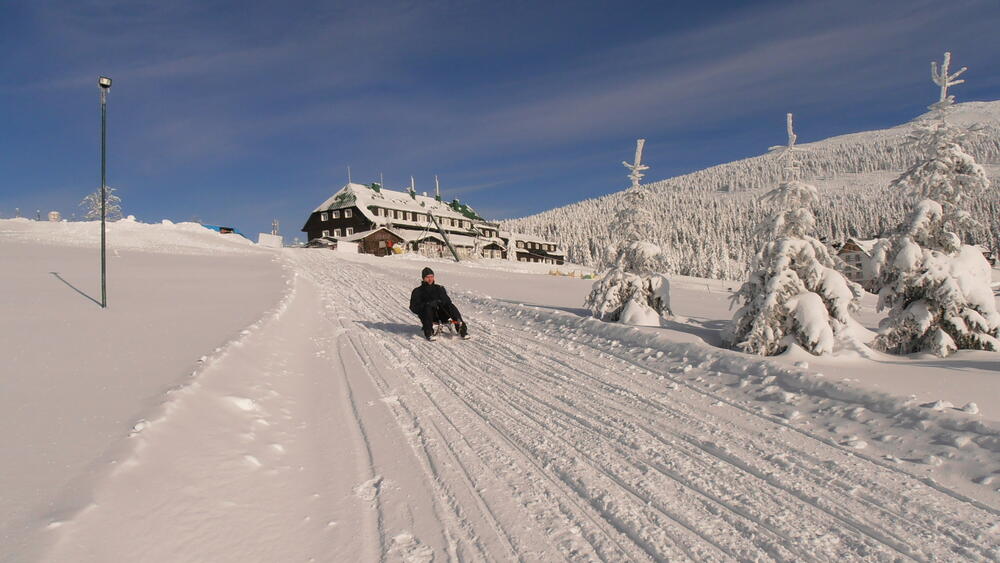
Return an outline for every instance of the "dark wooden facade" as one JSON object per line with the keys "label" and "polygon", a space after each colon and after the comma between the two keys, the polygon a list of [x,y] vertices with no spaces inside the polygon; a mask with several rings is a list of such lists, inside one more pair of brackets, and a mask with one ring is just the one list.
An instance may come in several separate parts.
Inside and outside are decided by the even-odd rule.
{"label": "dark wooden facade", "polygon": [[[323,236],[332,236],[336,238],[341,238],[347,236],[347,228],[352,229],[352,233],[358,233],[374,229],[374,224],[365,217],[356,206],[348,208],[313,212],[302,229],[306,233],[309,240]],[[346,211],[350,211],[350,217],[346,217]],[[338,228],[341,235],[337,236]],[[336,210],[337,217],[333,216]]]}
{"label": "dark wooden facade", "polygon": [[518,261],[529,262],[550,263],[563,266],[565,257],[557,252],[558,246],[554,243],[545,242],[541,243],[534,241],[516,241],[515,248],[509,248],[508,252],[514,251]]}
{"label": "dark wooden facade", "polygon": [[379,228],[365,237],[358,240],[359,253],[370,254],[378,256],[387,256],[393,252],[393,247],[404,244],[403,239],[385,228]]}

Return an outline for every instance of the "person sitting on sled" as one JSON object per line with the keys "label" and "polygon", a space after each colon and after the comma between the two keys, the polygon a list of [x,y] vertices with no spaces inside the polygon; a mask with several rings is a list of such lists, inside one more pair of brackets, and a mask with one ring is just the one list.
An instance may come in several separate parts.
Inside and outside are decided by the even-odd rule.
{"label": "person sitting on sled", "polygon": [[429,340],[433,340],[435,322],[442,323],[451,322],[457,326],[457,331],[462,338],[466,338],[468,333],[467,325],[463,320],[461,314],[451,300],[444,287],[435,283],[434,273],[428,266],[422,270],[422,284],[412,291],[409,309],[420,318],[424,335]]}

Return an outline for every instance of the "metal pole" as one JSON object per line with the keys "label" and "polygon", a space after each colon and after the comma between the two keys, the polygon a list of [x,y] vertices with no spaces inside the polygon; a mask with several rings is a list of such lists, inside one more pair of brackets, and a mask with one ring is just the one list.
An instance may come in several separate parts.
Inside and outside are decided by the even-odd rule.
{"label": "metal pole", "polygon": [[107,88],[101,87],[101,197],[101,289],[102,299],[101,304],[102,308],[107,308],[106,279],[106,122],[107,110],[106,106]]}

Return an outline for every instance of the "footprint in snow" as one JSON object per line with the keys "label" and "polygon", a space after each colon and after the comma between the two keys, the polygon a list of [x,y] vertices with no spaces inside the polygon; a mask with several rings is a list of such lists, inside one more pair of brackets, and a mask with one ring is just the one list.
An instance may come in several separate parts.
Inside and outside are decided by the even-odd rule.
{"label": "footprint in snow", "polygon": [[382,476],[375,476],[375,477],[359,485],[355,489],[355,495],[364,500],[373,501],[378,497],[382,480]]}
{"label": "footprint in snow", "polygon": [[434,559],[434,551],[428,546],[423,544],[408,532],[402,532],[394,537],[389,553],[396,555],[403,561],[410,563],[431,563]]}

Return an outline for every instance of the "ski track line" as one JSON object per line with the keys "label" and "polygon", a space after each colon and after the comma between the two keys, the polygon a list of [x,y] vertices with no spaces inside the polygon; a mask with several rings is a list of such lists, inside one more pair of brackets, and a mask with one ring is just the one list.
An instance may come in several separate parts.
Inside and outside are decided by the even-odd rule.
{"label": "ski track line", "polygon": [[[788,429],[843,451],[853,456],[865,459],[871,463],[891,471],[900,473],[910,478],[915,479],[959,501],[967,503],[996,516],[1000,516],[1000,510],[953,490],[930,478],[915,474],[893,464],[868,455],[797,426],[791,424],[780,416],[763,414],[752,409],[729,398],[698,387],[688,381],[665,374],[656,374],[662,375],[674,383],[740,410],[749,415],[783,426]],[[631,357],[600,348],[593,343],[597,341],[610,339],[597,335],[589,335],[590,340],[586,345],[599,353],[607,354],[652,375],[651,369]],[[528,310],[541,311],[536,307],[526,305],[517,306]],[[702,363],[721,363],[722,358],[714,358]],[[487,303],[492,307],[502,306],[512,308],[510,304],[501,304]],[[470,296],[471,300],[486,303],[481,297]],[[831,402],[844,402],[832,397],[824,397]],[[706,371],[713,371],[712,366],[706,367],[698,366]],[[882,413],[877,413],[880,417],[888,419],[889,415]],[[680,362],[688,362],[685,356]],[[675,355],[672,351],[667,354]],[[717,370],[720,374],[724,371]]]}
{"label": "ski track line", "polygon": [[[697,530],[689,521],[682,516],[675,514],[665,514],[694,533],[698,534],[706,543],[714,545],[722,551],[733,557],[737,556],[732,550],[724,546],[717,544],[711,537],[710,533]],[[620,487],[640,500],[645,500],[648,505],[651,501],[649,496],[644,497],[609,471],[601,468],[594,462],[595,467],[617,483]],[[528,398],[543,402],[544,406],[553,411],[561,411],[559,407],[550,403],[546,403],[534,397],[530,393],[525,393]],[[567,417],[574,418],[583,426],[577,426],[584,428],[590,424],[586,421],[575,417],[570,413],[563,412]],[[682,485],[696,491],[697,492],[696,488],[687,483],[685,479],[679,479]],[[738,511],[725,504],[726,509],[738,514]],[[614,442],[610,442],[607,447],[616,448]],[[532,417],[531,413],[522,412],[523,416]],[[601,438],[607,438],[602,433],[595,433]],[[586,456],[583,451],[578,450],[581,454]],[[810,557],[799,554],[807,559]],[[628,453],[624,456],[627,460]],[[652,506],[657,509],[657,504]]]}
{"label": "ski track line", "polygon": [[[561,410],[556,405],[550,404],[545,404],[546,407],[552,410]],[[526,396],[536,400],[539,400],[529,393],[525,393]],[[588,424],[584,421],[578,418],[574,417],[579,422],[583,424]],[[682,519],[678,519],[679,523],[684,524],[686,522]],[[531,374],[530,374],[526,372],[522,375],[525,375],[525,377],[530,377]],[[571,417],[572,417],[571,413],[564,413],[566,414]],[[712,543],[710,539],[705,539],[710,543]],[[613,442],[610,446],[611,447],[615,447]],[[525,414],[526,416],[530,416],[526,413]],[[727,506],[726,508],[731,508]],[[683,484],[687,485],[687,483]],[[628,487],[624,487],[622,488],[626,488]]]}
{"label": "ski track line", "polygon": [[[438,409],[444,418],[448,418],[446,414],[444,414],[444,409],[441,409],[438,405]],[[524,455],[522,451],[522,458],[530,462],[531,461],[530,456]],[[608,536],[612,541],[616,541],[613,534]],[[433,403],[433,399],[430,396],[430,394],[427,394],[428,399],[430,399]],[[594,525],[600,526],[596,520]],[[627,550],[623,549],[623,553],[627,553]]]}
{"label": "ski track line", "polygon": [[[883,462],[856,453],[828,440],[769,415],[764,415],[723,396],[702,389],[690,382],[667,373],[657,375],[696,394],[736,408],[768,427],[783,427],[787,430],[793,430],[815,445],[814,451],[806,451],[795,445],[769,439],[767,434],[754,430],[739,436],[732,434],[722,418],[706,427],[707,418],[716,418],[703,410],[706,405],[696,405],[676,394],[666,395],[662,389],[651,388],[657,381],[642,375],[655,375],[645,366],[626,354],[628,349],[611,345],[604,347],[597,343],[604,338],[597,335],[578,336],[572,327],[559,326],[560,335],[546,334],[547,338],[556,341],[552,346],[531,338],[532,329],[526,329],[523,317],[526,307],[501,304],[475,296],[466,296],[473,305],[475,317],[491,319],[475,327],[476,332],[489,340],[495,352],[483,354],[482,347],[475,342],[448,342],[447,338],[435,344],[393,335],[404,351],[425,361],[425,365],[442,364],[435,351],[451,355],[443,364],[448,367],[429,371],[429,375],[451,391],[456,399],[465,406],[464,410],[480,419],[480,428],[492,428],[493,438],[502,440],[527,463],[533,466],[555,489],[565,492],[569,488],[568,499],[576,508],[577,517],[584,516],[608,539],[617,544],[624,554],[632,552],[617,542],[618,535],[623,534],[647,557],[658,559],[665,544],[649,545],[650,538],[640,534],[658,526],[657,514],[674,522],[700,540],[705,547],[711,546],[728,558],[750,558],[754,552],[747,552],[745,548],[725,546],[712,539],[709,530],[701,531],[690,521],[691,513],[710,517],[721,508],[732,516],[724,519],[735,532],[734,536],[745,537],[748,529],[758,530],[759,534],[750,534],[757,549],[774,558],[804,560],[824,557],[797,549],[793,540],[797,538],[770,521],[767,514],[754,514],[768,505],[753,504],[746,506],[733,505],[724,497],[731,497],[733,492],[713,491],[704,485],[704,479],[697,482],[676,468],[667,467],[658,459],[626,450],[626,446],[636,446],[638,436],[647,442],[654,439],[663,448],[685,453],[682,459],[698,468],[719,472],[710,459],[729,468],[716,476],[732,481],[734,474],[748,491],[753,485],[747,479],[758,482],[787,500],[771,509],[787,510],[787,502],[795,502],[811,508],[810,518],[819,518],[814,525],[816,534],[834,533],[849,541],[865,538],[863,551],[888,549],[897,556],[919,560],[939,557],[943,554],[960,555],[974,559],[996,559],[997,553],[980,534],[980,543],[974,539],[976,530],[969,525],[942,526],[934,520],[941,515],[950,524],[961,524],[968,514],[956,514],[952,518],[953,509],[941,505],[940,501],[928,498],[920,503],[922,510],[934,509],[928,517],[913,520],[914,511],[901,509],[916,499],[902,497],[898,502],[885,496],[900,497],[899,489],[906,488],[906,483],[888,488],[869,479],[874,475],[861,474],[864,489],[859,494],[848,478],[860,476],[841,468],[840,473],[831,473],[830,460],[817,458],[814,454],[823,450],[837,451],[840,456],[888,469],[904,476],[912,489],[915,482],[962,502],[967,501],[962,496],[930,485],[919,477]],[[402,287],[391,287],[387,284],[376,284],[371,287],[356,283],[346,285],[345,302],[339,304],[366,305],[355,312],[374,314],[388,322],[396,321],[416,326],[412,316],[399,304]],[[586,485],[580,481],[581,474],[567,473],[559,467],[573,467],[572,460],[582,458],[589,467],[592,479],[600,479],[612,485],[629,498],[632,504],[645,507],[638,513],[631,512],[624,515],[635,520],[631,524],[621,520],[621,515],[601,508]],[[683,501],[691,511],[688,516],[671,511],[655,497],[660,491],[647,491],[635,488],[647,468],[681,486],[682,498],[671,497],[671,502]],[[746,451],[750,458],[738,456],[728,447],[670,428],[661,420],[653,417],[653,413],[683,422],[685,427],[693,426],[701,431],[739,445],[742,451],[751,446],[756,452]],[[598,363],[580,351],[573,353],[576,347],[586,348],[592,356],[613,358],[629,367],[615,374],[615,379],[628,381],[632,387],[624,387],[600,378],[597,374],[608,374],[614,366]],[[482,457],[442,406],[423,385],[418,385],[441,418],[477,456]],[[476,493],[476,486],[460,454],[449,445],[444,453],[460,470],[465,488]],[[480,495],[473,494],[479,510],[490,522],[497,536],[501,538],[507,534],[489,507],[488,501]],[[938,534],[952,540],[953,545],[937,545],[935,556],[911,545],[925,546],[933,538],[925,537]],[[625,413],[634,430],[640,431],[634,437],[614,426],[624,421],[605,418],[609,413]],[[707,554],[699,550],[695,552],[685,539],[674,536],[670,538],[672,543],[683,550],[683,556],[704,558]],[[352,279],[364,279],[366,270],[349,262],[338,262],[338,267]],[[755,466],[747,461],[757,456],[769,464],[786,470],[776,477],[774,471]],[[797,460],[789,471],[771,458],[789,453]],[[383,341],[383,353],[390,355],[400,363],[405,363],[406,357]],[[574,378],[582,376],[593,381],[601,394],[574,382]],[[429,421],[436,435],[447,445],[445,433],[435,422]],[[566,437],[581,431],[585,432],[593,444]],[[756,438],[743,445],[747,438],[759,433],[769,445],[761,448]],[[499,427],[490,419],[490,415],[503,417],[507,423]],[[492,373],[481,381],[465,374]],[[690,499],[683,498],[684,494],[697,496],[702,503],[700,507]],[[359,339],[370,360],[374,355],[364,343],[366,339]],[[587,507],[596,510],[596,514],[578,504],[574,496],[585,502]],[[405,370],[415,380],[419,375],[408,366]],[[502,387],[504,396],[486,395],[487,391],[495,393]],[[680,403],[675,408],[663,403],[661,399]],[[379,334],[374,328],[358,326],[371,334]],[[764,536],[780,539],[778,548]],[[335,286],[342,281],[327,275],[327,279]],[[782,483],[782,477],[793,477],[793,484]],[[514,313],[509,315],[498,314],[499,309],[506,309]],[[522,321],[520,325],[503,323],[503,316],[515,323]],[[831,484],[838,493],[834,498],[829,494]],[[638,390],[651,395],[652,399],[638,395]],[[513,543],[508,535],[507,548],[513,550]],[[782,549],[793,549],[794,555],[782,553]],[[633,474],[631,479],[622,475],[621,470]],[[550,401],[545,396],[564,404],[565,408]],[[494,412],[499,405],[505,406],[504,412]],[[694,413],[684,409],[693,409],[701,418],[692,418]],[[561,463],[553,463],[553,456],[563,459]],[[536,438],[532,447],[532,440],[524,441],[524,436]],[[516,383],[508,376],[512,373],[517,376]],[[973,502],[966,505],[984,509]],[[687,362],[685,358],[674,360],[678,363]],[[356,352],[359,344],[352,339]],[[882,556],[891,556],[889,552],[882,551]],[[599,545],[590,543],[600,553]],[[386,281],[388,276],[375,276]],[[486,460],[481,460],[482,465],[489,466]],[[510,432],[515,426],[520,432]],[[642,511],[656,512],[652,516]],[[640,374],[630,373],[639,368]],[[560,446],[554,448],[552,440]],[[577,414],[567,409],[577,409]],[[529,353],[520,353],[516,348]],[[555,426],[560,432],[552,431]],[[547,458],[552,458],[540,465]]]}
{"label": "ski track line", "polygon": [[[511,536],[503,528],[494,512],[480,493],[466,462],[462,461],[461,457],[452,446],[453,442],[432,418],[428,418],[427,422],[433,429],[449,460],[459,468],[463,481],[481,512],[486,515],[494,532],[504,545],[507,551],[506,555],[511,559],[522,560],[518,553]],[[455,434],[455,438],[471,452],[475,452],[475,448],[454,422],[432,396],[424,390],[424,398],[434,407],[436,411]],[[414,416],[404,404],[401,408],[406,411],[408,420],[415,420]],[[362,344],[367,357],[374,363],[374,355]],[[496,473],[486,464],[482,464],[482,469],[490,470],[496,478]],[[439,475],[435,472],[434,477],[439,480]],[[424,455],[430,455],[425,450]]]}
{"label": "ski track line", "polygon": [[[841,515],[831,513],[832,516],[842,519],[846,525],[854,527],[860,531],[867,534],[874,534],[876,540],[887,544],[895,549],[899,550],[910,557],[920,558],[920,555],[912,552],[906,544],[892,535],[881,534],[866,524],[855,522],[848,517]],[[791,490],[787,491],[798,496],[804,502],[808,502],[815,505],[808,496]],[[763,479],[773,485],[776,484],[773,479]],[[724,461],[729,461],[730,459],[726,457],[720,457]],[[701,447],[698,442],[691,442],[696,446]],[[709,453],[714,453],[711,449],[705,449]],[[817,506],[815,507],[830,512],[822,507]],[[642,412],[637,414],[641,416]]]}
{"label": "ski track line", "polygon": [[[608,354],[617,359],[634,367],[651,376],[656,375],[664,377],[677,384],[682,385],[702,395],[718,401],[724,402],[754,417],[783,427],[808,437],[829,447],[840,450],[851,456],[862,459],[889,470],[900,473],[910,479],[921,480],[925,485],[928,478],[913,474],[878,459],[867,456],[828,439],[792,425],[780,417],[762,414],[720,395],[701,389],[687,381],[663,374],[654,374],[646,366],[623,354],[617,354],[598,347],[592,341],[583,343],[598,353]],[[953,491],[943,490],[940,484],[934,483],[932,487],[960,501],[970,502],[977,508],[994,514],[998,511]],[[601,340],[600,336],[594,336],[591,340]],[[633,380],[642,385],[640,379]],[[659,392],[658,388],[652,391]],[[560,328],[565,331],[565,327]]]}
{"label": "ski track line", "polygon": [[[365,458],[368,479],[376,479],[376,470],[370,440],[362,418],[358,410],[351,379],[348,375],[350,371],[344,359],[344,347],[340,343],[340,334],[336,338],[336,345],[340,352],[338,359],[344,375],[343,379],[346,391],[347,401],[351,414],[351,418],[354,423],[354,431],[359,435]],[[372,502],[375,512],[375,534],[377,538],[377,548],[375,552],[380,554],[380,560],[384,562],[386,554],[384,517],[380,495],[376,494]]]}
{"label": "ski track line", "polygon": [[[447,484],[443,482],[438,468],[426,446],[409,439],[409,443],[417,454],[425,472],[430,478],[430,483],[440,498],[445,499],[450,508],[453,523],[457,522],[456,526],[464,531],[465,540],[469,545],[476,546],[476,558],[488,558],[488,554],[482,548],[469,521],[461,516],[462,508],[455,496],[447,491]],[[386,377],[382,375],[374,358],[363,343],[359,343],[353,335],[345,334],[346,341],[350,346],[354,356],[364,365],[360,367],[376,386],[383,397],[389,396],[390,389]],[[397,407],[390,401],[389,406],[398,425],[405,434],[411,434],[406,427],[407,423],[419,433],[423,429],[416,416],[403,401],[396,400]],[[516,557],[516,553],[510,542],[510,538],[495,524],[494,526],[503,542],[508,546],[508,555]],[[464,473],[467,484],[470,477],[454,452],[449,450],[452,458]],[[449,441],[435,425],[434,430],[440,441],[448,449]],[[350,330],[351,326],[341,319],[341,326],[346,334]],[[470,485],[470,491],[473,496],[478,498],[475,487]],[[458,552],[452,552],[452,558],[460,559]],[[495,517],[487,511],[487,516],[495,523]],[[446,531],[446,536],[451,545],[451,536]],[[477,504],[486,506],[479,498]],[[440,514],[440,507],[435,506],[435,510]]]}
{"label": "ski track line", "polygon": [[[707,544],[713,545],[723,552],[732,557],[736,555],[730,550],[713,542],[710,536],[703,533],[699,533],[692,525],[677,514],[667,514],[667,512],[661,505],[656,508],[662,514],[676,521],[683,526],[694,533],[699,534],[701,539]],[[619,486],[635,497],[640,500],[640,504],[643,499],[632,489],[621,482],[611,473],[602,469],[596,468],[600,471],[609,479],[613,481],[617,481]],[[631,537],[637,544],[642,542],[641,538],[635,537]],[[685,554],[691,557],[696,557],[690,551]],[[530,417],[532,415],[525,413],[525,415]],[[581,491],[577,490],[578,495]],[[624,530],[627,534],[628,529]],[[647,552],[651,551],[647,548]],[[571,482],[570,485],[575,485]]]}
{"label": "ski track line", "polygon": [[[517,452],[519,457],[532,466],[553,485],[556,489],[562,491],[564,499],[574,504],[578,511],[586,516],[605,537],[610,542],[618,548],[620,554],[610,558],[612,560],[620,560],[621,554],[628,554],[630,550],[621,545],[617,538],[620,530],[614,529],[608,530],[609,524],[591,514],[587,509],[579,505],[573,495],[568,493],[565,486],[560,486],[552,477],[547,475],[532,457],[503,435],[492,429],[499,439],[507,443],[513,450]],[[480,416],[486,427],[493,428],[493,424],[484,418]],[[479,416],[471,405],[466,404],[466,408],[471,412]],[[369,315],[374,311],[370,308],[365,308],[361,311]],[[602,550],[596,545],[592,545],[598,553]],[[351,294],[351,298],[357,299],[361,295]],[[432,365],[432,358],[427,358],[430,362],[425,365]],[[397,299],[390,293],[391,299]],[[629,558],[634,558],[636,554],[632,554]],[[546,497],[553,498],[549,493]],[[610,560],[604,557],[600,557],[605,560]],[[347,267],[348,263],[342,266]]]}
{"label": "ski track line", "polygon": [[[856,523],[846,519],[843,516],[835,514],[816,505],[808,500],[804,495],[798,494],[788,489],[782,488],[783,491],[791,493],[804,502],[806,502],[840,520],[843,524],[859,530],[863,531],[864,526],[858,526]],[[897,538],[888,538],[882,535],[873,538],[898,550],[902,550],[903,555],[915,556],[906,548],[904,543],[900,542]],[[776,484],[765,478],[759,473],[752,471],[749,465],[745,464],[737,467],[750,474],[758,477],[767,483],[777,487]],[[685,479],[679,478],[676,473],[670,472],[674,478],[681,482],[685,486],[702,494],[705,494]],[[564,413],[565,415],[575,419],[585,428],[590,425],[587,421],[574,416],[572,413]],[[723,503],[725,508],[733,511],[739,514],[739,510]],[[546,405],[553,410],[561,410],[558,406],[550,404]],[[672,444],[665,441],[660,441],[665,445],[675,447],[677,444]],[[653,467],[659,467],[656,463],[647,461]],[[648,430],[646,431],[655,436],[656,434]],[[800,553],[799,555],[808,558],[805,554]],[[642,416],[638,411],[635,416]]]}
{"label": "ski track line", "polygon": [[[898,549],[902,549],[904,553],[908,553],[912,556],[920,557],[918,555],[913,553],[905,547],[905,545],[895,540],[891,537],[887,537],[883,535],[879,535],[873,539],[879,540],[883,540],[888,543],[890,547],[894,547]],[[861,524],[860,528],[865,531],[871,530],[863,524]],[[850,525],[855,523],[851,521],[845,522]]]}
{"label": "ski track line", "polygon": [[[425,473],[431,477],[431,482],[441,497],[448,499],[454,519],[457,520],[458,526],[466,532],[466,542],[477,547],[477,555],[481,557],[488,557],[486,553],[475,534],[468,520],[461,516],[461,507],[452,493],[447,493],[438,470],[425,446],[421,444],[415,448],[421,450],[422,457],[426,458]],[[383,396],[388,396],[390,390],[385,377],[380,374],[376,376],[378,369],[373,357],[367,350],[362,354],[363,345],[359,345],[353,336],[348,336],[348,341],[357,357],[361,359],[365,365],[365,372],[376,384]],[[428,422],[453,461],[462,471],[466,483],[473,495],[478,500],[477,504],[483,508],[482,499],[475,492],[475,488],[469,479],[467,471],[448,444],[448,440],[431,419]],[[394,415],[401,429],[406,427],[401,423],[408,422],[418,429],[423,429],[413,414],[402,403],[398,413],[390,404],[390,410],[394,411]],[[502,532],[498,534],[501,539],[506,541],[511,554],[514,554],[513,546],[509,543],[509,538]],[[496,524],[493,514],[487,510],[486,514]],[[366,366],[374,366],[375,372],[371,368]]]}
{"label": "ski track line", "polygon": [[[822,479],[830,479],[829,475],[820,475],[819,471],[825,463],[810,454],[796,449],[795,453],[813,462],[816,466],[810,467],[796,464],[797,468],[815,473],[817,484]],[[912,524],[916,524],[901,512],[890,510],[881,504],[886,499],[877,499],[867,496],[860,499],[868,505],[868,507],[906,520]],[[829,447],[843,451],[849,456],[866,461],[872,461],[871,457],[858,455],[852,450],[848,450],[840,445],[808,432],[799,432]],[[945,528],[944,530],[936,529],[937,532],[946,534],[957,540],[969,541],[969,537],[958,537],[953,528]],[[734,458],[730,456],[717,454],[717,448],[702,448],[709,453],[726,462],[732,462]],[[769,422],[788,428],[788,424],[780,420],[772,420],[770,416],[758,417]],[[906,472],[901,472],[908,477],[927,485],[926,479]],[[941,514],[951,520],[952,525],[960,528],[967,523],[960,520],[952,520],[949,515]],[[701,394],[708,396],[714,399],[725,399],[717,395],[708,393],[695,387],[693,389]],[[937,520],[928,519],[920,526],[935,525]],[[963,500],[963,498],[957,497],[947,491],[940,491],[957,500]],[[865,487],[874,487],[881,488],[881,486],[874,483],[865,483]],[[754,413],[744,407],[735,405],[745,412]],[[631,363],[628,357],[615,356]],[[702,447],[698,443],[692,442],[697,447]],[[977,503],[975,508],[984,508]],[[685,386],[692,387],[689,383],[684,382]],[[842,479],[844,475],[836,475],[836,477]],[[880,462],[875,464],[884,467]],[[646,371],[642,366],[636,366]],[[672,379],[680,384],[679,380]],[[863,474],[858,477],[865,478]],[[729,400],[725,402],[732,404]],[[889,469],[896,469],[890,466]]]}

